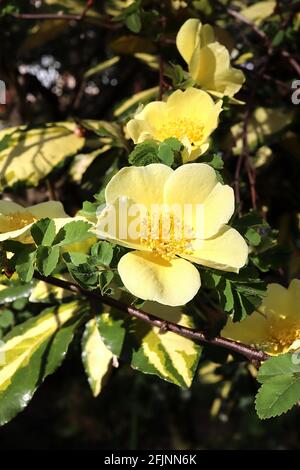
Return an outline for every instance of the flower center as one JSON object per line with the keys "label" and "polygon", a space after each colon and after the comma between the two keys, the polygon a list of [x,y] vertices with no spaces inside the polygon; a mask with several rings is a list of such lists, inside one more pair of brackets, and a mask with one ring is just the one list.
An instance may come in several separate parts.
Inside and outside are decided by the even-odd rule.
{"label": "flower center", "polygon": [[141,244],[147,247],[155,254],[168,261],[175,258],[176,255],[191,254],[191,242],[195,239],[191,229],[183,224],[182,220],[173,214],[167,213],[152,213],[142,220],[141,225],[141,232],[140,240]]}
{"label": "flower center", "polygon": [[171,137],[174,137],[181,141],[186,137],[187,137],[192,144],[203,140],[204,130],[203,125],[196,123],[192,119],[186,118],[176,118],[174,119],[170,119],[164,123],[158,128],[155,131],[157,138],[161,141]]}
{"label": "flower center", "polygon": [[296,339],[300,339],[300,330],[299,325],[294,324],[283,327],[282,325],[276,325],[271,325],[270,328],[269,340],[268,342],[274,353],[279,354],[287,352]]}
{"label": "flower center", "polygon": [[18,212],[14,213],[10,213],[4,216],[4,222],[3,226],[4,230],[3,231],[1,226],[1,232],[3,233],[17,230],[22,228],[36,221],[37,219],[29,212]]}

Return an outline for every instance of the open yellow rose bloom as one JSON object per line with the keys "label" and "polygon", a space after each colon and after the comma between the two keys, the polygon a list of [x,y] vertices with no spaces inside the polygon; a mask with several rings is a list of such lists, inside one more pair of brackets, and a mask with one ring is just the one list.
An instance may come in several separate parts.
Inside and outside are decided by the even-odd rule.
{"label": "open yellow rose bloom", "polygon": [[238,323],[233,323],[230,319],[227,323],[221,334],[225,337],[247,344],[252,345],[263,350],[271,355],[279,355],[300,348],[300,280],[295,279],[291,281],[288,289],[278,284],[268,284],[267,294],[258,310],[243,321]]}
{"label": "open yellow rose bloom", "polygon": [[[206,164],[192,163],[173,170],[164,164],[153,164],[143,167],[125,167],[118,172],[107,185],[105,195],[107,204],[98,217],[97,234],[101,237],[114,241],[121,245],[134,249],[122,257],[118,266],[119,274],[126,288],[135,296],[145,300],[153,300],[165,305],[176,306],[185,304],[195,296],[201,284],[199,272],[192,262],[222,270],[237,272],[247,262],[248,248],[242,236],[234,229],[226,225],[234,211],[234,194],[231,187],[219,183],[214,169]],[[172,211],[174,207],[184,210],[187,205],[193,209],[200,205],[203,210],[201,220],[202,225],[200,238],[196,229],[196,219],[191,218],[190,227],[182,232],[182,236],[174,237],[178,221]],[[128,214],[134,215],[131,209],[138,204],[146,208],[148,216],[137,227],[137,237],[126,235],[124,214],[120,212],[120,204],[126,200],[128,204]],[[165,213],[163,209],[156,213],[158,230],[154,235],[150,230],[146,236],[142,232],[142,225],[151,219],[153,207],[167,208],[170,220],[167,233],[163,233],[161,229]],[[116,231],[112,229],[107,221],[111,220],[117,217]],[[131,223],[134,219],[129,217]]]}
{"label": "open yellow rose bloom", "polygon": [[201,21],[193,18],[186,21],[179,30],[176,41],[177,47],[182,57],[188,65],[189,71],[192,77],[200,87],[219,97],[226,96],[233,97],[240,89],[245,80],[243,72],[231,66],[229,52],[225,46],[216,41],[213,29],[209,24],[202,25]]}
{"label": "open yellow rose bloom", "polygon": [[32,243],[32,238],[30,234],[30,227],[38,220],[45,218],[49,218],[54,220],[57,229],[59,230],[62,226],[71,221],[71,219],[65,212],[62,204],[57,201],[51,201],[45,202],[24,208],[24,207],[14,202],[6,200],[2,200],[0,203],[0,242],[10,239],[16,239],[23,243]]}
{"label": "open yellow rose bloom", "polygon": [[217,127],[219,115],[222,109],[222,101],[215,103],[208,93],[195,88],[189,88],[185,91],[177,90],[170,95],[166,101],[157,101],[149,103],[128,122],[126,130],[130,138],[137,144],[152,139],[156,140],[160,142],[170,137],[174,137],[181,141],[184,147],[182,154],[183,162],[187,162],[195,159],[207,151],[209,144],[208,140],[210,135]]}

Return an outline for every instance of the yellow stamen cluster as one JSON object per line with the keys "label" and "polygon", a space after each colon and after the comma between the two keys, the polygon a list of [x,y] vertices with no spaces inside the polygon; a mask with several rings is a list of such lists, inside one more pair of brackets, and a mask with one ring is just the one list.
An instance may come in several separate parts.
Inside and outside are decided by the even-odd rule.
{"label": "yellow stamen cluster", "polygon": [[148,215],[148,217],[143,220],[141,226],[141,236],[140,240],[142,244],[151,250],[155,254],[168,261],[175,258],[176,255],[191,254],[191,242],[194,238],[190,229],[184,226],[181,220],[172,214],[159,214],[158,216]]}
{"label": "yellow stamen cluster", "polygon": [[15,213],[10,213],[4,216],[5,232],[7,232],[17,230],[22,228],[36,221],[37,220],[31,213],[27,212],[17,212]]}
{"label": "yellow stamen cluster", "polygon": [[171,137],[174,137],[181,141],[186,137],[187,137],[192,144],[203,140],[204,132],[204,127],[200,124],[189,118],[178,118],[174,119],[170,119],[163,123],[160,127],[155,130],[155,136],[161,141]]}
{"label": "yellow stamen cluster", "polygon": [[287,352],[296,339],[300,339],[300,330],[299,325],[290,325],[285,327],[277,325],[270,325],[270,331],[268,343],[269,348],[271,347],[275,354],[281,354]]}

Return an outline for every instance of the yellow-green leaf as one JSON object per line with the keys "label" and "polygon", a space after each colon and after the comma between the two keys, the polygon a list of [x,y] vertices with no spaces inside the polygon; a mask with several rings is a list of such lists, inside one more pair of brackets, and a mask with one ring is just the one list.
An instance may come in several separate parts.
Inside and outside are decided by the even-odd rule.
{"label": "yellow-green leaf", "polygon": [[76,123],[57,123],[52,125],[26,130],[25,126],[17,128],[11,128],[0,131],[0,141],[6,136],[10,136],[6,147],[0,153],[0,190],[7,186],[11,186],[17,182],[22,181],[32,185],[37,185],[41,179],[48,175],[56,165],[62,162],[65,158],[76,154],[83,146],[85,141],[83,137],[79,136],[75,133]]}
{"label": "yellow-green leaf", "polygon": [[[247,128],[247,138],[249,146],[252,150],[261,145],[265,144],[266,138],[281,131],[291,123],[294,116],[294,110],[289,111],[276,108],[271,108],[257,107],[254,111]],[[241,122],[236,124],[231,128],[231,132],[235,140],[234,153],[239,154],[242,148],[242,139],[243,123]]]}
{"label": "yellow-green leaf", "polygon": [[105,345],[100,335],[97,325],[96,320],[92,319],[86,324],[82,342],[82,359],[87,376],[92,392],[95,397],[99,395],[109,376],[113,363],[114,357],[110,350]]}
{"label": "yellow-green leaf", "polygon": [[100,73],[116,64],[117,63],[119,62],[120,58],[119,56],[116,56],[112,58],[102,62],[86,71],[84,75],[85,78],[89,78],[94,75],[98,73]]}
{"label": "yellow-green leaf", "polygon": [[276,6],[276,1],[274,0],[266,0],[264,1],[256,2],[252,5],[240,11],[241,15],[257,25],[259,25],[266,19],[273,14],[274,10]]}
{"label": "yellow-green leaf", "polygon": [[159,87],[155,86],[157,87],[150,88],[136,94],[122,102],[122,103],[115,108],[114,112],[114,116],[117,117],[121,116],[123,114],[127,111],[134,106],[136,106],[140,103],[144,104],[149,101],[157,95],[159,91]]}
{"label": "yellow-green leaf", "polygon": [[[43,281],[38,281],[34,288],[33,288],[30,296],[28,301],[35,303],[48,303],[49,301],[58,300],[68,297],[73,294],[71,292],[56,286],[51,285]],[[56,277],[61,278],[59,279],[64,279],[65,277],[57,275]]]}
{"label": "yellow-green leaf", "polygon": [[[153,374],[157,375],[161,378],[183,387],[190,387],[195,373],[202,349],[200,345],[188,339],[171,332],[162,332],[159,328],[150,326],[142,321],[135,319],[130,319],[117,311],[113,310],[111,312],[102,314],[99,319],[98,325],[101,337],[112,353],[119,357],[120,355],[125,360],[130,360],[133,368],[145,373]],[[144,307],[145,310],[155,314],[165,320],[170,320],[181,325],[192,327],[193,323],[191,318],[183,313],[177,308],[166,307],[152,302],[147,302]]]}
{"label": "yellow-green leaf", "polygon": [[86,307],[75,301],[61,306],[47,309],[39,315],[14,328],[4,339],[4,344],[1,348],[0,379],[0,425],[4,424],[10,420],[28,404],[39,384],[60,365],[66,353],[75,331],[79,324],[85,319]]}

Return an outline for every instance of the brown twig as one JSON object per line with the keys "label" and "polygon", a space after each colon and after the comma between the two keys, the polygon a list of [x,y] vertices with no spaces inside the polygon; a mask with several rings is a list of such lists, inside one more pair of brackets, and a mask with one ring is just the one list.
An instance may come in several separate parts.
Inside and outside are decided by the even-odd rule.
{"label": "brown twig", "polygon": [[93,6],[94,2],[94,0],[87,0],[86,5],[82,12],[80,19],[81,20],[83,20],[85,17],[89,9]]}
{"label": "brown twig", "polygon": [[159,91],[158,100],[162,100],[163,95],[164,91],[164,65],[163,60],[160,56],[159,61]]}
{"label": "brown twig", "polygon": [[[92,20],[87,14],[89,7],[85,7],[85,8],[81,14],[74,14],[52,13],[38,13],[40,14],[32,13],[14,13],[10,15],[16,19],[40,21],[55,20],[72,21],[79,22],[83,20],[88,21]],[[100,26],[104,28],[114,30],[118,29],[122,27],[122,23],[112,23],[108,18],[106,22],[105,19],[103,21],[99,21]]]}
{"label": "brown twig", "polygon": [[[264,43],[267,48],[267,55],[272,55],[275,49],[270,38],[253,23],[242,15],[242,14],[235,10],[228,8],[227,13],[242,23],[250,27],[264,42]],[[278,49],[278,53],[285,59],[293,70],[300,76],[300,66],[294,57],[287,51],[282,49]]]}
{"label": "brown twig", "polygon": [[158,327],[162,331],[169,331],[184,337],[203,343],[225,348],[233,352],[241,354],[250,361],[266,361],[269,357],[267,354],[250,346],[227,339],[219,336],[210,338],[206,336],[203,332],[165,320],[129,305],[129,306],[120,301],[105,295],[102,295],[93,291],[89,291],[74,283],[53,277],[45,277],[35,271],[34,278],[47,283],[70,291],[105,304],[111,307],[115,308],[152,326]]}

